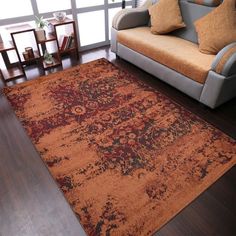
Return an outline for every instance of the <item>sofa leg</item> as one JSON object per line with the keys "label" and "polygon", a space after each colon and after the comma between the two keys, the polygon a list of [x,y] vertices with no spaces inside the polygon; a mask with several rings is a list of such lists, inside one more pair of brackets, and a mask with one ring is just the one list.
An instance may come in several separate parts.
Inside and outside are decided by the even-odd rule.
{"label": "sofa leg", "polygon": [[120,57],[120,56],[116,54],[114,55],[116,55],[116,59],[118,59],[119,61]]}

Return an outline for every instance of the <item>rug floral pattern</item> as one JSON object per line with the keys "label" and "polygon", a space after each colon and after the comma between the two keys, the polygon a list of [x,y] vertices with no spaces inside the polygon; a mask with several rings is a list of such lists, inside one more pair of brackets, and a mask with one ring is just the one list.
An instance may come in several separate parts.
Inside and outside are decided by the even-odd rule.
{"label": "rug floral pattern", "polygon": [[122,235],[126,236],[151,235],[175,215],[236,163],[236,141],[227,136],[149,86],[116,67],[104,59],[100,59],[77,67],[5,89],[4,92],[14,109],[17,115],[50,171],[68,200],[88,235]]}

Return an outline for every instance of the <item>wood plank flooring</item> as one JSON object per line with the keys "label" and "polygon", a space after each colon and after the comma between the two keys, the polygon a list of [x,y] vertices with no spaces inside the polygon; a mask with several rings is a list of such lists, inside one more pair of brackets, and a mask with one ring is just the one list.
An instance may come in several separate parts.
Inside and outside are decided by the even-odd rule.
{"label": "wood plank flooring", "polygon": [[[40,157],[15,116],[13,111],[4,97],[0,94],[0,236],[26,236],[30,235],[55,236],[61,235],[70,236],[74,235],[81,236],[85,234],[73,212],[43,163]],[[234,167],[206,191],[168,223],[157,232],[154,236],[236,236],[236,167]],[[66,57],[63,61],[64,68],[103,57],[108,59],[121,68],[128,71],[133,74],[139,79],[144,80],[154,86],[160,91],[187,108],[229,135],[236,138],[236,98],[215,110],[210,109],[197,102],[173,88],[125,61],[120,59],[116,59],[114,54],[110,52],[108,46],[90,51],[81,53],[79,62]],[[35,67],[29,67],[26,72],[28,79],[34,79],[44,73]],[[15,83],[24,81],[26,79],[19,79]],[[59,67],[54,70],[55,71],[63,69]]]}

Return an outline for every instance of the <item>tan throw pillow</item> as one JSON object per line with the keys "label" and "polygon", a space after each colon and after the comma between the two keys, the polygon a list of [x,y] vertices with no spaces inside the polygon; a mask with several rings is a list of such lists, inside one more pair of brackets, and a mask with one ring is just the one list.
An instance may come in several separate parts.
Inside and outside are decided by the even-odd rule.
{"label": "tan throw pillow", "polygon": [[202,53],[209,54],[216,54],[223,48],[227,45],[233,42],[236,42],[236,19],[235,0],[224,0],[223,3],[208,14],[196,21],[194,24],[198,35],[199,49]]}
{"label": "tan throw pillow", "polygon": [[185,27],[182,17],[179,5],[178,0],[159,0],[158,2],[149,8],[149,13],[151,17],[151,32],[154,34],[165,34],[173,31],[177,29]]}

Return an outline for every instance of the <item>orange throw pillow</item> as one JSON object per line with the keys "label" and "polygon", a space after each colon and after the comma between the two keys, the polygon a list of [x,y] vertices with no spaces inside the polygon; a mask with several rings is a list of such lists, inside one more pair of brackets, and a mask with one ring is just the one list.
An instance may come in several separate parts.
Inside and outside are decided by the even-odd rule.
{"label": "orange throw pillow", "polygon": [[229,44],[236,41],[236,17],[235,0],[224,0],[222,4],[211,12],[198,20],[194,24],[198,35],[199,49],[202,53],[209,54],[216,54],[223,48]]}
{"label": "orange throw pillow", "polygon": [[178,0],[159,0],[158,2],[149,8],[149,13],[151,17],[151,32],[154,34],[165,34],[173,31],[177,29],[185,27],[182,17],[179,5]]}

